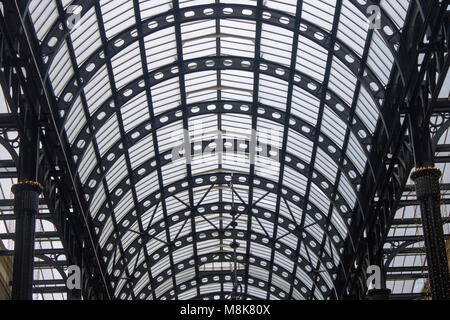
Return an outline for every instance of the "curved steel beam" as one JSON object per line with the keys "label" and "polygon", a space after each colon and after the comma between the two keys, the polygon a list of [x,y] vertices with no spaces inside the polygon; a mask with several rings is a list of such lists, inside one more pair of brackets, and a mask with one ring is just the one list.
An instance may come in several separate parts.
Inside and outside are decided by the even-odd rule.
{"label": "curved steel beam", "polygon": [[[328,50],[333,50],[335,55],[361,82],[373,99],[376,105],[380,108],[379,99],[384,99],[384,88],[374,72],[366,65],[367,73],[361,78],[358,73],[361,66],[361,58],[349,47],[344,43],[336,38],[336,48],[329,48],[331,36],[328,32],[307,21],[303,20],[299,34]],[[183,8],[179,8],[180,24],[204,19],[231,18],[255,21],[256,16],[255,7],[251,6],[231,4],[213,4]],[[67,34],[65,31],[59,28],[59,24],[63,22],[60,17],[42,42],[40,49],[43,60],[42,72],[46,75],[53,61]],[[174,15],[174,10],[169,11],[142,21],[142,38],[163,29],[177,25],[174,19],[172,23],[170,17]],[[136,25],[133,25],[111,39],[107,44],[108,50],[113,56],[135,41],[137,37]],[[268,8],[264,8],[264,22],[293,32],[295,18],[286,13]],[[93,53],[92,57],[88,58],[80,69],[85,70],[84,66],[94,62],[92,58],[99,55],[105,49],[102,47]],[[83,6],[81,1],[72,4],[82,6],[81,17],[94,5]],[[370,6],[353,3],[360,9],[365,10]],[[385,16],[381,19],[385,26],[390,22]],[[391,51],[395,52],[394,46],[390,42],[386,41]],[[282,16],[290,21],[286,24],[281,22]],[[370,85],[374,83],[378,89],[374,92]],[[235,8],[230,12],[224,13],[225,8]],[[185,16],[186,12],[195,13],[190,16]],[[209,12],[205,9],[214,9],[213,14]],[[379,34],[383,36],[384,30]],[[87,76],[86,83],[90,80]],[[251,12],[248,16],[245,12]],[[391,28],[396,25],[390,24]],[[75,78],[68,82],[73,82]]]}
{"label": "curved steel beam", "polygon": [[[175,292],[179,294],[197,286],[196,282],[195,277],[190,279],[179,284],[175,288],[171,288],[165,291],[160,297],[161,298],[173,299],[174,293]],[[216,275],[211,273],[207,274],[209,272],[200,272],[204,275],[200,277],[201,284],[216,283],[222,281],[225,283],[230,281],[231,275],[231,270],[229,275],[224,274],[220,275]],[[230,259],[221,260],[217,260],[216,261],[217,257],[225,256],[228,254],[222,253],[212,253],[205,255],[200,255],[199,258],[205,261],[210,262],[229,262]],[[260,263],[269,265],[269,261],[253,256],[250,258]],[[281,274],[288,274],[287,270],[283,269],[277,269],[276,273],[281,277]],[[309,287],[300,280],[297,280],[299,287],[307,289]],[[264,280],[254,276],[253,275],[252,279],[257,279],[258,282],[264,282],[267,289],[269,285]],[[139,294],[146,294],[146,290],[144,287]],[[128,294],[123,289],[119,295]],[[163,283],[168,280],[165,279],[160,281]],[[209,281],[202,280],[207,277]],[[275,286],[273,286],[277,289],[281,291],[281,289]],[[245,259],[240,254],[241,260]],[[147,287],[147,291],[151,289]],[[219,280],[216,278],[219,277]],[[231,251],[229,254],[231,255]]]}
{"label": "curved steel beam", "polygon": [[[268,19],[269,23],[274,23],[276,22],[272,21],[272,17]],[[117,42],[115,42],[114,45],[115,47],[117,44]],[[114,98],[114,99],[118,99],[116,95]],[[196,16],[197,14],[196,10],[195,12],[194,10],[195,14]],[[189,8],[187,9],[192,10],[192,6],[191,8]],[[278,17],[275,17],[275,19],[276,21]],[[118,47],[123,47],[121,46],[123,45],[120,46]],[[267,109],[265,108],[264,108],[262,109]],[[365,150],[364,147],[363,149]],[[121,40],[123,40],[122,38]],[[275,13],[276,13],[276,12],[275,11]],[[228,17],[228,16],[227,15],[227,17]],[[196,19],[197,19],[197,18],[196,17]],[[190,20],[189,19],[189,21],[190,21]],[[117,39],[116,38],[116,40],[117,40]],[[120,49],[121,49],[122,48],[120,48]],[[275,69],[274,68],[274,70],[275,70]],[[64,97],[65,97],[65,96],[64,95]],[[275,110],[275,109],[274,108],[274,110]],[[156,129],[155,128],[155,130],[156,130]],[[102,158],[102,160],[103,160],[103,159]],[[357,171],[356,170],[356,172],[357,172]],[[161,187],[162,187],[162,186],[161,185]]]}
{"label": "curved steel beam", "polygon": [[412,245],[421,241],[407,241],[403,243],[395,248],[392,252],[386,259],[385,263],[384,264],[384,269],[387,270],[392,262],[398,254],[400,254],[403,250]]}
{"label": "curved steel beam", "polygon": [[[142,246],[148,244],[151,240],[155,240],[151,243],[160,243],[161,240],[157,241],[156,239],[160,239],[159,235],[165,231],[165,225],[158,219],[158,223],[149,228],[148,233],[133,232],[129,227],[121,226],[119,234],[133,234],[131,238],[133,239],[124,250],[124,257],[114,255],[116,246],[115,242],[123,240],[121,239],[114,239],[114,237],[110,237],[108,244],[101,250],[105,256],[107,265],[113,262],[113,268],[120,270],[120,266],[123,266],[123,261],[112,261],[112,259],[118,260],[119,257],[128,262],[134,258]],[[320,246],[320,241],[314,238],[308,230],[308,228],[302,228],[300,229],[287,220],[279,224],[286,230],[290,231],[298,238],[304,239],[306,245],[311,249],[315,256],[318,255],[313,251]],[[238,234],[238,239],[245,239],[245,230],[239,230],[235,232],[229,229],[227,230],[210,229],[210,230],[199,232],[195,235],[195,240],[204,240],[225,239],[224,236]],[[170,243],[165,243],[154,252],[149,251],[149,256],[153,256],[150,260],[155,263],[159,261],[167,255],[167,247],[180,247],[176,244],[183,244],[187,245],[192,244],[191,233],[182,237],[180,237]],[[268,246],[273,243],[283,248],[282,254],[289,260],[293,250],[287,246],[281,239],[272,239],[263,233],[252,232],[251,237],[264,246]],[[336,268],[333,258],[326,251],[322,253],[322,257],[317,257],[320,261],[330,269]],[[183,224],[184,221],[189,220],[190,215],[179,214],[175,214],[171,216],[171,222],[172,226],[178,223]],[[332,238],[336,245],[340,244],[340,240]],[[262,218],[262,212],[258,219],[265,220],[269,218]]]}
{"label": "curved steel beam", "polygon": [[431,140],[432,144],[433,151],[436,152],[436,148],[438,147],[439,142],[443,136],[447,131],[450,127],[450,119],[449,119],[441,125]]}
{"label": "curved steel beam", "polygon": [[[224,291],[201,294],[192,298],[192,300],[215,300],[215,297],[220,296],[230,296],[232,292],[228,290],[222,290]],[[246,298],[250,298],[252,300],[256,300],[256,301],[261,299],[261,297],[258,297],[252,294],[246,293],[248,294],[244,294]],[[252,286],[251,285],[248,287],[256,288],[258,287]]]}
{"label": "curved steel beam", "polygon": [[[102,166],[104,172],[108,172],[112,168],[116,162],[124,153],[124,147],[126,150],[130,146],[136,144],[151,133],[151,127],[144,123],[130,132],[127,136],[125,142],[120,140],[111,146],[109,151],[105,153],[102,163],[98,163],[92,170],[90,175],[86,180],[86,193],[93,195],[98,184],[98,181],[101,181],[102,175],[98,169]],[[346,164],[339,168],[344,171],[347,178],[350,183],[358,200],[358,186],[360,182],[360,178],[357,170],[349,159],[345,156]],[[337,150],[334,143],[324,137],[322,141],[318,141],[322,150],[332,159],[343,155],[338,152],[332,153],[332,151]],[[171,162],[172,150],[169,150],[159,155],[162,167]],[[310,126],[302,125],[302,123],[296,123],[293,127],[300,131],[305,135],[310,135],[314,129]],[[297,160],[295,164],[287,164],[297,170],[307,166],[307,164],[294,156],[288,155],[292,159]],[[135,169],[132,174],[136,175],[138,171],[148,170],[155,158],[154,158]],[[326,179],[321,181],[318,187],[326,194],[330,184]],[[342,205],[337,208],[349,213],[349,207],[345,205],[345,210]],[[321,186],[322,182],[328,187]],[[236,142],[232,148],[236,148]],[[81,161],[78,157],[78,164]],[[194,150],[191,150],[193,155]],[[209,142],[204,143],[209,144]]]}

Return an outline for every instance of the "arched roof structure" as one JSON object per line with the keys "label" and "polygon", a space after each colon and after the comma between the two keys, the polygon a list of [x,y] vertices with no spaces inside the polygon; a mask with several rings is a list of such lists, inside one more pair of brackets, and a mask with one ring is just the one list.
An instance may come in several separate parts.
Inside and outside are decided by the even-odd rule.
{"label": "arched roof structure", "polygon": [[[353,215],[362,210],[359,197],[362,176],[373,172],[369,157],[374,132],[385,125],[384,99],[395,57],[409,1],[313,0],[246,0],[152,1],[130,0],[42,0],[30,2],[29,10],[36,38],[39,42],[39,64],[57,110],[59,130],[70,145],[71,155],[82,190],[107,278],[111,280],[112,294],[117,299],[189,299],[205,297],[228,298],[232,292],[235,248],[239,297],[251,299],[328,299],[336,296],[334,286]],[[380,25],[373,28],[368,22],[375,4],[380,10]]]}

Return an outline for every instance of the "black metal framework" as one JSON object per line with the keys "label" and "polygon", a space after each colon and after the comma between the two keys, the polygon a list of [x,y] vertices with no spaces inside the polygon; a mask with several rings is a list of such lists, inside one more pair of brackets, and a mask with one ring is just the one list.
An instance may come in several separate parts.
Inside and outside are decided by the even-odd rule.
{"label": "black metal framework", "polygon": [[[171,299],[236,298],[236,280],[240,285],[241,299],[362,299],[366,294],[366,267],[371,264],[382,266],[384,254],[397,255],[401,250],[384,248],[385,243],[405,241],[402,250],[417,239],[388,236],[416,156],[424,151],[412,147],[408,124],[421,121],[420,126],[427,126],[435,109],[445,113],[446,100],[437,100],[448,72],[448,27],[447,1],[400,1],[394,6],[378,1],[261,1],[215,1],[199,5],[183,1],[161,1],[156,6],[137,0],[106,1],[18,0],[3,2],[1,26],[2,48],[2,87],[14,117],[0,117],[0,124],[7,129],[14,118],[18,132],[23,132],[22,121],[14,115],[24,107],[41,116],[32,122],[40,127],[42,146],[39,161],[39,180],[44,186],[44,196],[70,264],[82,265],[84,299]],[[380,29],[368,28],[369,6],[380,5]],[[259,133],[264,130],[279,130],[279,142]],[[424,115],[408,123],[404,118],[418,111]],[[180,132],[181,138],[174,142],[170,132]],[[387,263],[386,281],[393,277]],[[206,129],[199,134],[195,128],[200,124]],[[441,126],[441,136],[449,127]]]}
{"label": "black metal framework", "polygon": [[421,203],[421,210],[425,242],[426,246],[429,277],[432,297],[437,300],[449,300],[448,292],[449,274],[448,261],[442,227],[442,222],[440,206],[440,191],[439,180],[441,177],[441,171],[434,167],[432,168],[425,168],[417,169],[412,175],[412,179],[415,181],[417,197]]}
{"label": "black metal framework", "polygon": [[[449,66],[448,55],[448,23],[447,2],[440,3],[436,2],[422,3],[414,2],[409,9],[408,27],[405,31],[403,37],[403,45],[399,52],[405,64],[399,65],[399,69],[394,71],[395,79],[391,84],[388,103],[392,106],[398,106],[393,108],[394,129],[391,139],[385,138],[388,143],[379,141],[379,145],[384,145],[388,147],[385,151],[384,158],[388,158],[389,166],[386,171],[382,168],[385,180],[376,191],[379,200],[379,204],[372,203],[378,213],[376,217],[380,222],[370,223],[372,227],[366,230],[371,244],[390,242],[394,244],[395,252],[389,254],[384,267],[388,267],[394,257],[410,246],[423,241],[423,236],[401,237],[389,237],[387,230],[383,233],[376,233],[384,224],[390,227],[395,216],[398,206],[414,205],[409,201],[401,201],[412,189],[405,186],[411,169],[415,165],[421,167],[433,164],[438,142],[444,133],[447,123],[440,127],[432,118],[436,119],[436,115],[448,99],[445,95],[440,101],[442,86],[447,75]],[[379,247],[371,253],[376,252],[374,258],[361,256],[360,261],[381,261],[383,250]],[[397,272],[408,271],[408,268],[398,268],[390,271],[392,279],[403,278]],[[396,221],[400,224],[418,224],[413,221]],[[429,142],[429,129],[433,132],[434,138]],[[423,56],[423,63],[417,68],[418,63]],[[408,117],[411,121],[404,121],[404,114]],[[422,268],[409,268],[413,271]],[[360,297],[361,292],[353,294]],[[389,267],[385,272],[390,273]],[[375,239],[381,239],[380,243]]]}

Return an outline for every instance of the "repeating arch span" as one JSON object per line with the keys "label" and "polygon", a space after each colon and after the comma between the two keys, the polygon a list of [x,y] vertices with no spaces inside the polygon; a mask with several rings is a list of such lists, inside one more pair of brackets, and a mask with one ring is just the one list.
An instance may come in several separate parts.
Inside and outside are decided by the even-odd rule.
{"label": "repeating arch span", "polygon": [[[386,129],[385,90],[392,70],[409,1],[393,1],[325,0],[285,1],[281,0],[151,1],[129,0],[42,0],[30,2],[29,10],[36,38],[39,42],[40,71],[52,92],[59,129],[70,146],[74,169],[83,190],[89,215],[115,299],[227,299],[237,287],[241,299],[329,299],[335,297],[334,282],[340,269],[344,243],[350,236],[348,229],[354,215],[362,211],[360,189],[363,174],[373,175],[373,164],[369,159],[376,128]],[[380,28],[372,28],[367,21],[371,5],[380,5]],[[231,276],[236,266],[238,278]]]}

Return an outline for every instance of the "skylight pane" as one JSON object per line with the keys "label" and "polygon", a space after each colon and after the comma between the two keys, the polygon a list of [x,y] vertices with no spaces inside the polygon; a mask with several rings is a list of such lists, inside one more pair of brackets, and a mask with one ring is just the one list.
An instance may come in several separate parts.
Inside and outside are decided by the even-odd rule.
{"label": "skylight pane", "polygon": [[360,58],[363,53],[364,48],[369,26],[368,25],[366,16],[354,6],[351,2],[347,1],[343,1],[343,5],[341,10],[340,21],[338,29],[337,37],[350,47],[353,51],[357,53]]}
{"label": "skylight pane", "polygon": [[188,60],[200,57],[213,56],[216,52],[216,31],[215,27],[216,23],[214,20],[203,20],[199,21],[191,22],[181,25],[182,40],[183,48],[183,56],[185,60]]}
{"label": "skylight pane", "polygon": [[307,122],[312,125],[316,125],[319,111],[320,101],[317,97],[294,85],[292,97],[292,101],[291,114]]}
{"label": "skylight pane", "polygon": [[272,9],[279,10],[294,15],[296,14],[296,5],[294,2],[287,0],[269,0],[265,2],[266,6]]}
{"label": "skylight pane", "polygon": [[298,42],[298,47],[296,65],[296,70],[318,81],[323,81],[324,79],[325,70],[328,54],[327,50],[315,42],[305,37],[300,35]]}
{"label": "skylight pane", "polygon": [[54,91],[57,96],[59,96],[71,78],[74,74],[74,72],[70,60],[70,56],[67,44],[64,40],[62,48],[58,52],[50,67],[49,75],[51,80]]}
{"label": "skylight pane", "polygon": [[226,55],[239,56],[253,58],[255,50],[255,34],[256,26],[255,21],[229,19],[220,20],[220,48],[221,55]]}
{"label": "skylight pane", "polygon": [[82,105],[80,97],[75,102],[70,111],[65,124],[66,133],[70,144],[74,144],[73,143],[80,131],[86,123],[86,119]]}
{"label": "skylight pane", "polygon": [[88,104],[90,115],[92,115],[106,100],[108,98],[112,96],[111,88],[108,77],[106,66],[104,66],[95,74],[86,86],[84,92],[85,92],[86,98]]}
{"label": "skylight pane", "polygon": [[42,41],[59,16],[55,0],[36,0],[30,2],[29,10],[33,21],[38,39]]}

